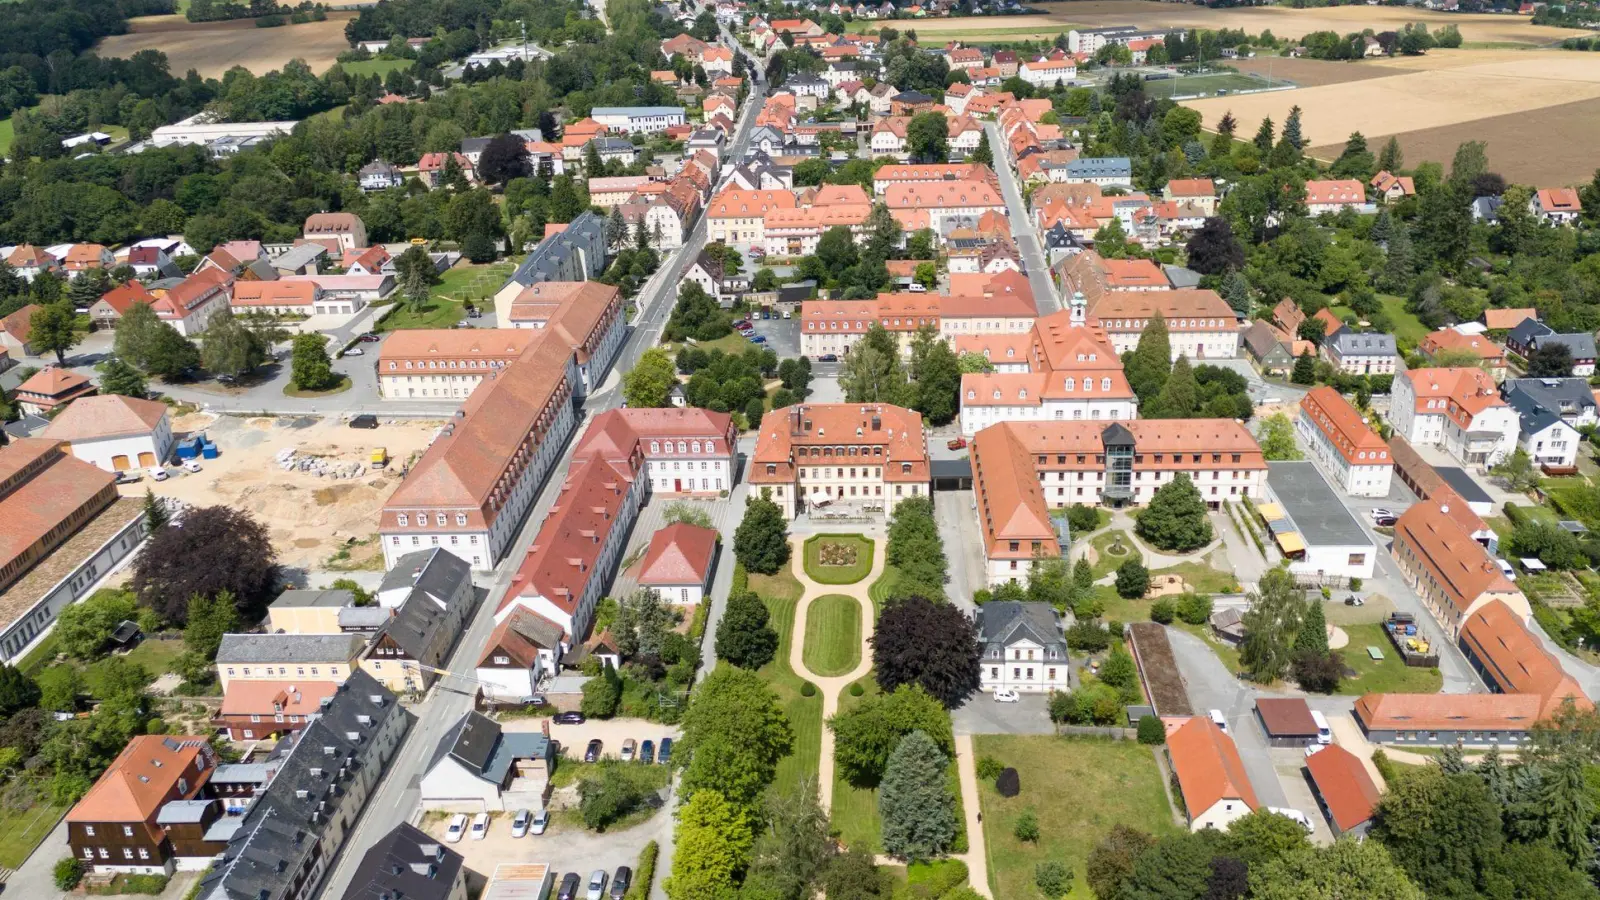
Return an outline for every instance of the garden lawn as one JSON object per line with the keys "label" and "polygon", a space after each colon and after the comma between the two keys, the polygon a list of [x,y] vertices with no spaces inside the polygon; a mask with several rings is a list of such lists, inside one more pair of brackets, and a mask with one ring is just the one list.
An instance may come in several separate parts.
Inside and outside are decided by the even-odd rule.
{"label": "garden lawn", "polygon": [[1378,295],[1383,310],[1390,320],[1397,342],[1404,348],[1415,348],[1429,330],[1415,315],[1405,309],[1405,298],[1392,295]]}
{"label": "garden lawn", "polygon": [[[1408,667],[1379,624],[1350,625],[1344,628],[1350,638],[1349,644],[1341,650],[1347,669],[1355,670],[1356,674],[1341,681],[1338,693],[1345,695],[1360,695],[1373,692],[1424,693],[1436,693],[1442,688],[1442,676],[1436,668]],[[1386,657],[1380,661],[1373,661],[1365,651],[1368,645],[1379,647]]]}
{"label": "garden lawn", "polygon": [[[858,583],[870,572],[873,559],[874,545],[871,540],[854,534],[821,534],[808,539],[804,545],[804,560],[805,570],[809,577],[821,584],[841,585]],[[828,546],[841,546],[855,549],[854,562],[846,565],[824,565],[823,560],[823,549]]]}
{"label": "garden lawn", "polygon": [[769,611],[770,623],[779,636],[780,641],[775,658],[758,672],[776,694],[794,732],[794,741],[791,753],[779,762],[773,784],[780,790],[790,790],[804,778],[815,778],[819,767],[820,751],[822,698],[820,692],[809,698],[802,695],[802,687],[806,682],[793,671],[789,663],[792,643],[796,608],[802,589],[792,574],[785,570],[773,576],[750,575],[750,588],[763,598]]}
{"label": "garden lawn", "polygon": [[[863,849],[874,854],[881,850],[881,821],[878,811],[878,790],[853,786],[836,768],[830,816],[831,826],[838,831],[846,849]],[[863,698],[852,697],[848,688],[839,698],[839,710],[842,714],[864,699],[880,692],[874,675],[870,673],[856,683],[864,687]]]}
{"label": "garden lawn", "polygon": [[[1152,749],[1132,741],[1028,735],[978,735],[974,740],[977,757],[993,756],[1003,764],[1018,770],[1022,792],[1016,798],[1002,798],[990,782],[979,783],[991,886],[997,898],[1033,898],[1039,896],[1033,881],[1036,863],[1054,859],[1071,866],[1075,870],[1074,889],[1068,896],[1085,900],[1093,895],[1086,884],[1085,863],[1090,851],[1114,824],[1123,824],[1160,836],[1178,833]],[[1019,815],[1032,808],[1038,820],[1040,838],[1037,844],[1021,842],[1012,833]]]}
{"label": "garden lawn", "polygon": [[[1113,574],[1119,566],[1131,559],[1142,559],[1142,555],[1126,532],[1119,530],[1113,530],[1098,534],[1091,539],[1091,546],[1096,550],[1096,559],[1093,565],[1093,573],[1096,580],[1109,574]],[[1112,546],[1120,536],[1125,553],[1116,557],[1107,551]]]}
{"label": "garden lawn", "polygon": [[129,662],[140,664],[154,678],[173,671],[173,663],[186,649],[184,642],[180,639],[165,640],[152,638],[147,638],[125,656]]}
{"label": "garden lawn", "polygon": [[806,667],[815,674],[826,677],[845,675],[852,671],[861,660],[861,604],[856,598],[832,593],[813,600],[809,608],[803,655]]}
{"label": "garden lawn", "polygon": [[1241,588],[1236,578],[1229,572],[1220,570],[1208,562],[1187,562],[1151,572],[1152,579],[1159,575],[1176,575],[1182,578],[1193,592],[1202,594],[1237,593]]}
{"label": "garden lawn", "polygon": [[403,59],[371,59],[359,61],[339,63],[347,74],[367,76],[376,75],[381,78],[395,70],[410,70],[415,64],[415,60]]}
{"label": "garden lawn", "polygon": [[900,570],[895,566],[886,563],[880,577],[868,588],[868,594],[874,606],[874,621],[881,612],[883,607],[900,579]]}
{"label": "garden lawn", "polygon": [[0,868],[13,869],[19,868],[58,823],[67,810],[67,805],[52,805],[44,796],[33,807],[22,813],[13,813],[0,818]]}

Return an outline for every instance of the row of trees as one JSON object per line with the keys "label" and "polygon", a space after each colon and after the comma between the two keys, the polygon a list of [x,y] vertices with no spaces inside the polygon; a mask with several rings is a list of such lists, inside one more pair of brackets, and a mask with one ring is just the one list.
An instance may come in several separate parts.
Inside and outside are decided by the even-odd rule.
{"label": "row of trees", "polygon": [[962,370],[960,362],[947,342],[940,338],[934,325],[923,325],[910,337],[909,356],[902,356],[900,338],[875,322],[845,356],[839,380],[849,403],[886,403],[912,408],[923,414],[931,425],[943,425],[953,420],[959,410],[959,395]]}

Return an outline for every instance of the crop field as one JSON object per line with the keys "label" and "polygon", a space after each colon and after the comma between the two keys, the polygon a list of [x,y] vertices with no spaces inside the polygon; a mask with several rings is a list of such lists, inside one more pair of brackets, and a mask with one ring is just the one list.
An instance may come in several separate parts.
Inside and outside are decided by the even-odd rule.
{"label": "crop field", "polygon": [[259,75],[280,68],[291,59],[302,59],[317,73],[333,65],[338,54],[350,49],[343,30],[352,13],[330,12],[326,21],[259,29],[249,19],[191,24],[180,16],[143,17],[130,20],[130,33],[106,38],[96,48],[101,57],[129,57],[140,50],[153,49],[165,52],[175,75],[194,69],[203,77],[218,77],[235,66],[242,66]]}
{"label": "crop field", "polygon": [[1202,99],[1184,102],[1201,113],[1208,127],[1230,110],[1247,134],[1266,116],[1281,124],[1292,106],[1299,106],[1313,157],[1336,158],[1350,132],[1360,130],[1374,148],[1390,135],[1398,135],[1409,166],[1428,160],[1448,162],[1457,144],[1465,140],[1486,140],[1492,168],[1514,181],[1543,184],[1586,181],[1595,166],[1590,152],[1600,131],[1594,112],[1600,105],[1600,67],[1581,54],[1552,51],[1435,51],[1421,58],[1367,65],[1389,71],[1389,76],[1307,87],[1288,94],[1268,93]]}
{"label": "crop field", "polygon": [[[1298,10],[1279,6],[1241,7],[1216,9],[1186,4],[1156,4],[1139,0],[1075,0],[1071,2],[1046,2],[1029,4],[1047,14],[989,18],[993,28],[1011,34],[1010,40],[1026,40],[1028,29],[1035,29],[1036,37],[1050,37],[1072,27],[1099,27],[1122,24],[1156,27],[1240,28],[1255,34],[1267,29],[1281,37],[1298,37],[1314,31],[1330,30],[1342,34],[1372,28],[1376,31],[1397,30],[1408,22],[1423,22],[1431,31],[1448,24],[1457,25],[1466,41],[1474,43],[1539,46],[1588,33],[1581,30],[1532,25],[1526,17],[1486,14],[1449,14],[1402,7],[1340,6]],[[894,27],[910,26],[921,35],[942,35],[946,32],[972,32],[976,27],[972,18],[947,18],[893,23]]]}

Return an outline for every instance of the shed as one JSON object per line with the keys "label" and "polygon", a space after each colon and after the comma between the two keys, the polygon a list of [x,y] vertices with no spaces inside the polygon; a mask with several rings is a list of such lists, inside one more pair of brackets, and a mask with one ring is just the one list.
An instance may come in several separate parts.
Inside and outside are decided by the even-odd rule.
{"label": "shed", "polygon": [[1210,626],[1218,638],[1236,645],[1242,641],[1244,636],[1241,612],[1236,608],[1231,607],[1218,610],[1210,616]]}
{"label": "shed", "polygon": [[1256,716],[1272,746],[1296,748],[1317,740],[1318,730],[1306,701],[1301,698],[1261,698],[1256,701],[1255,710]]}
{"label": "shed", "polygon": [[1330,745],[1312,754],[1306,761],[1306,768],[1314,791],[1335,837],[1351,834],[1358,837],[1364,836],[1371,827],[1374,810],[1381,793],[1359,758],[1339,745]]}

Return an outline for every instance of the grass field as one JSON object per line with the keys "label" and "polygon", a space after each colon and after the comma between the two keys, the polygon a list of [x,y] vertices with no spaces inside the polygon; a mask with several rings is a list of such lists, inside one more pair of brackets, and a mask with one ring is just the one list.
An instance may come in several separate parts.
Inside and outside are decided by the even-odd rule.
{"label": "grass field", "polygon": [[339,64],[344,71],[349,74],[366,76],[370,75],[387,76],[389,72],[396,70],[404,70],[409,71],[415,64],[415,60],[401,59],[371,59],[353,62],[344,62]]}
{"label": "grass field", "polygon": [[[878,813],[878,792],[876,788],[855,787],[836,770],[830,819],[833,828],[837,830],[845,847],[851,849],[864,849],[875,853],[881,850],[881,820]],[[862,685],[864,692],[861,698],[852,697],[847,689],[841,696],[838,711],[842,714],[867,698],[879,694],[879,689],[872,673],[855,683]]]}
{"label": "grass field", "polygon": [[868,594],[874,605],[874,619],[879,614],[900,578],[900,572],[897,567],[886,564],[879,578],[868,588]]}
{"label": "grass field", "polygon": [[[1142,559],[1142,555],[1126,533],[1118,529],[1098,534],[1091,539],[1091,546],[1096,550],[1096,559],[1092,566],[1094,576],[1096,580],[1113,572],[1126,561]],[[1128,552],[1120,556],[1112,555],[1108,549],[1121,538],[1122,547]]]}
{"label": "grass field", "polygon": [[801,693],[804,682],[790,667],[789,660],[792,646],[796,605],[802,593],[801,585],[788,570],[772,576],[750,575],[750,588],[763,598],[769,611],[769,622],[779,636],[780,642],[775,659],[760,670],[760,674],[773,688],[794,732],[794,741],[791,753],[779,762],[773,784],[779,790],[792,790],[803,778],[816,778],[820,756],[822,698],[820,694],[807,698]]}
{"label": "grass field", "polygon": [[1412,313],[1405,309],[1405,298],[1392,295],[1380,295],[1380,304],[1391,322],[1392,330],[1398,343],[1406,347],[1414,348],[1428,332],[1428,328]]}
{"label": "grass field", "polygon": [[[1238,592],[1240,588],[1238,581],[1231,573],[1219,570],[1209,562],[1187,562],[1178,565],[1150,572],[1153,577],[1159,575],[1175,575],[1182,577],[1191,590],[1197,593],[1209,594]],[[1224,551],[1214,551],[1219,554]]]}
{"label": "grass field", "polygon": [[[1429,668],[1407,667],[1381,627],[1376,624],[1345,626],[1351,642],[1341,651],[1347,667],[1357,673],[1355,677],[1343,680],[1339,687],[1339,694],[1356,696],[1372,692],[1435,693],[1442,688],[1442,676],[1437,669]],[[1368,645],[1378,647],[1386,657],[1381,661],[1373,661],[1365,651]]]}
{"label": "grass field", "polygon": [[128,661],[142,666],[154,677],[173,671],[173,663],[186,649],[183,640],[164,640],[147,638],[125,655]]}
{"label": "grass field", "polygon": [[[861,581],[871,570],[875,544],[870,540],[854,534],[822,534],[809,538],[804,545],[804,563],[807,576],[822,584],[839,585],[851,584]],[[823,549],[829,546],[840,546],[855,549],[855,562],[845,565],[827,565],[822,562]]]}
{"label": "grass field", "polygon": [[848,674],[859,664],[861,655],[861,604],[855,598],[845,595],[831,594],[813,600],[809,608],[803,655],[806,667],[818,676],[831,677]]}
{"label": "grass field", "polygon": [[[1076,875],[1071,898],[1091,898],[1084,874],[1088,853],[1114,824],[1124,824],[1159,836],[1178,832],[1151,748],[1132,742],[1031,735],[978,735],[974,740],[977,757],[993,756],[1004,765],[1018,769],[1022,791],[1016,798],[1001,798],[990,781],[979,785],[991,886],[998,898],[1037,898],[1033,880],[1036,863],[1054,859],[1073,867]],[[1019,815],[1032,808],[1038,820],[1040,839],[1036,844],[1019,841],[1012,833]]]}
{"label": "grass field", "polygon": [[492,309],[492,296],[516,268],[510,261],[489,264],[461,264],[444,273],[439,283],[432,288],[430,299],[420,310],[413,311],[399,298],[394,299],[398,307],[376,327],[383,332],[408,329],[451,328],[466,317],[464,301],[470,300],[481,309]]}
{"label": "grass field", "polygon": [[1286,80],[1278,76],[1271,84],[1264,78],[1248,74],[1221,72],[1217,73],[1154,81],[1145,83],[1145,92],[1152,97],[1210,96],[1222,91],[1233,93],[1241,91],[1254,91],[1281,84]]}
{"label": "grass field", "polygon": [[65,805],[58,806],[41,797],[40,801],[26,812],[0,817],[0,868],[17,869],[53,829],[68,809]]}

